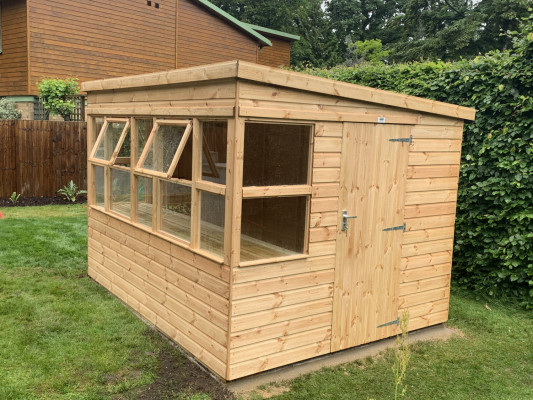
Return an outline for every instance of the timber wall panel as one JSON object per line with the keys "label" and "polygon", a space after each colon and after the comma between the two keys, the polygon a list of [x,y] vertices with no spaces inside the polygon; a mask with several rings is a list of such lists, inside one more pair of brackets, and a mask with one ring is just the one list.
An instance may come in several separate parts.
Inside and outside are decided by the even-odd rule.
{"label": "timber wall panel", "polygon": [[70,0],[52,0],[44,2],[35,0],[27,0],[29,8],[29,31],[31,73],[30,92],[37,95],[36,82],[45,77],[51,76],[58,77],[76,76],[82,81],[166,70],[175,68],[175,36],[176,10],[174,1],[161,0],[159,9],[147,6],[146,2],[133,2],[126,0],[107,2],[100,0],[85,2]]}
{"label": "timber wall panel", "polygon": [[175,340],[223,378],[226,374],[227,342],[229,300],[229,273],[228,269],[213,261],[198,257],[187,250],[119,219],[95,209],[89,208],[89,275],[108,289],[163,332]]}
{"label": "timber wall panel", "polygon": [[8,0],[1,0],[1,19],[0,23],[1,31],[2,52],[0,55],[0,96],[21,95],[26,95],[28,88],[28,69],[27,36],[26,1]]}
{"label": "timber wall panel", "polygon": [[272,46],[264,46],[258,53],[258,63],[264,65],[275,67],[284,66],[290,66],[290,56],[291,42],[289,41],[283,40],[276,38],[263,34],[266,37],[272,42]]}
{"label": "timber wall panel", "polygon": [[279,366],[328,353],[330,349],[334,272],[340,172],[339,165],[342,137],[342,123],[318,123],[315,128],[315,136],[313,156],[312,190],[310,210],[309,251],[308,258],[264,265],[235,268],[233,273],[229,379],[233,379]]}
{"label": "timber wall panel", "polygon": [[237,59],[257,63],[257,42],[246,34],[242,33],[233,26],[212,14],[204,8],[188,0],[178,0],[178,27],[177,38],[178,44],[177,67],[181,68]]}
{"label": "timber wall panel", "polygon": [[407,309],[410,314],[409,330],[411,330],[446,321],[448,316],[449,291],[451,274],[455,217],[462,131],[462,126],[417,125],[412,128],[411,132],[413,139],[410,149],[407,175],[406,198],[404,212],[406,230],[403,235],[402,260],[400,271],[400,313]]}

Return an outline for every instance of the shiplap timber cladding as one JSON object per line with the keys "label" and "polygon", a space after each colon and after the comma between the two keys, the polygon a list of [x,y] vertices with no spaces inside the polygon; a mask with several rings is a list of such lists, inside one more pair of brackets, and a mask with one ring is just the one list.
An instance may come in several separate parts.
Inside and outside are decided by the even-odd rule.
{"label": "shiplap timber cladding", "polygon": [[[473,118],[474,110],[320,79],[240,62],[230,62],[153,74],[85,83],[89,97],[89,115],[195,118],[196,131],[202,119],[228,119],[227,178],[225,189],[199,180],[192,188],[225,194],[225,254],[216,259],[201,251],[189,250],[168,236],[149,231],[92,205],[89,216],[89,274],[223,378],[231,380],[396,334],[397,325],[378,326],[410,311],[410,331],[447,321],[463,119]],[[245,126],[248,121],[278,124],[306,124],[313,128],[308,186],[242,186]],[[240,262],[242,199],[291,195],[308,196],[304,254],[255,261]],[[355,279],[367,280],[372,273],[339,272],[341,258],[352,257],[356,265],[363,256],[379,269],[379,279],[387,291],[386,301],[366,301],[367,306],[353,313],[354,320],[346,319],[346,304],[357,305],[364,294],[338,283]],[[356,206],[365,205],[364,214],[349,222],[347,237],[342,236],[342,212],[354,197]],[[353,256],[364,243],[374,244],[388,254],[386,260],[376,253]],[[365,231],[365,225],[398,225],[406,228],[387,231],[377,229]],[[377,196],[393,193],[394,200]],[[343,290],[352,291],[349,298],[343,295]],[[377,118],[385,117],[385,124],[378,123]],[[193,162],[201,163],[197,152]],[[376,196],[368,194],[376,188]]]}
{"label": "shiplap timber cladding", "polygon": [[27,32],[26,1],[12,0],[1,0],[1,17],[0,26],[2,31],[1,36],[0,73],[0,94],[5,95],[23,95],[27,94],[28,86],[28,64],[27,41]]}

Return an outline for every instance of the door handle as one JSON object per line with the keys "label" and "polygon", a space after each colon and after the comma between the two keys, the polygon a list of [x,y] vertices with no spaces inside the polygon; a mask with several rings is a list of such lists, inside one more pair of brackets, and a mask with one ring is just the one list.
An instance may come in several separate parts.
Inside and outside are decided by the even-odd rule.
{"label": "door handle", "polygon": [[348,219],[355,218],[357,218],[357,216],[354,216],[348,215],[347,210],[343,210],[342,217],[342,231],[346,231],[348,228]]}

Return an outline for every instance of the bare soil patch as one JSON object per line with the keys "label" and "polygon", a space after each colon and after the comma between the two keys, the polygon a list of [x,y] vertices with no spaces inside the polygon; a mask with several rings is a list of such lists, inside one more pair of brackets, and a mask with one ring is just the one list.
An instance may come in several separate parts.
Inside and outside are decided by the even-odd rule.
{"label": "bare soil patch", "polygon": [[87,199],[86,195],[78,195],[76,201],[77,202],[72,202],[64,197],[53,197],[49,196],[37,197],[26,197],[20,196],[15,205],[8,199],[0,199],[0,208],[15,207],[39,206],[46,205],[56,205],[79,204],[87,203]]}

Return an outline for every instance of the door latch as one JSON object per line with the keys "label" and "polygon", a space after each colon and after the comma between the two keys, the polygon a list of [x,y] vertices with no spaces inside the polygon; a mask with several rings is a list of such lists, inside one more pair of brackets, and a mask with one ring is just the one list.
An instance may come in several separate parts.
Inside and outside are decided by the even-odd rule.
{"label": "door latch", "polygon": [[348,219],[355,218],[357,218],[357,216],[351,216],[347,214],[347,210],[343,210],[342,217],[343,217],[342,222],[342,231],[346,231],[348,228]]}

